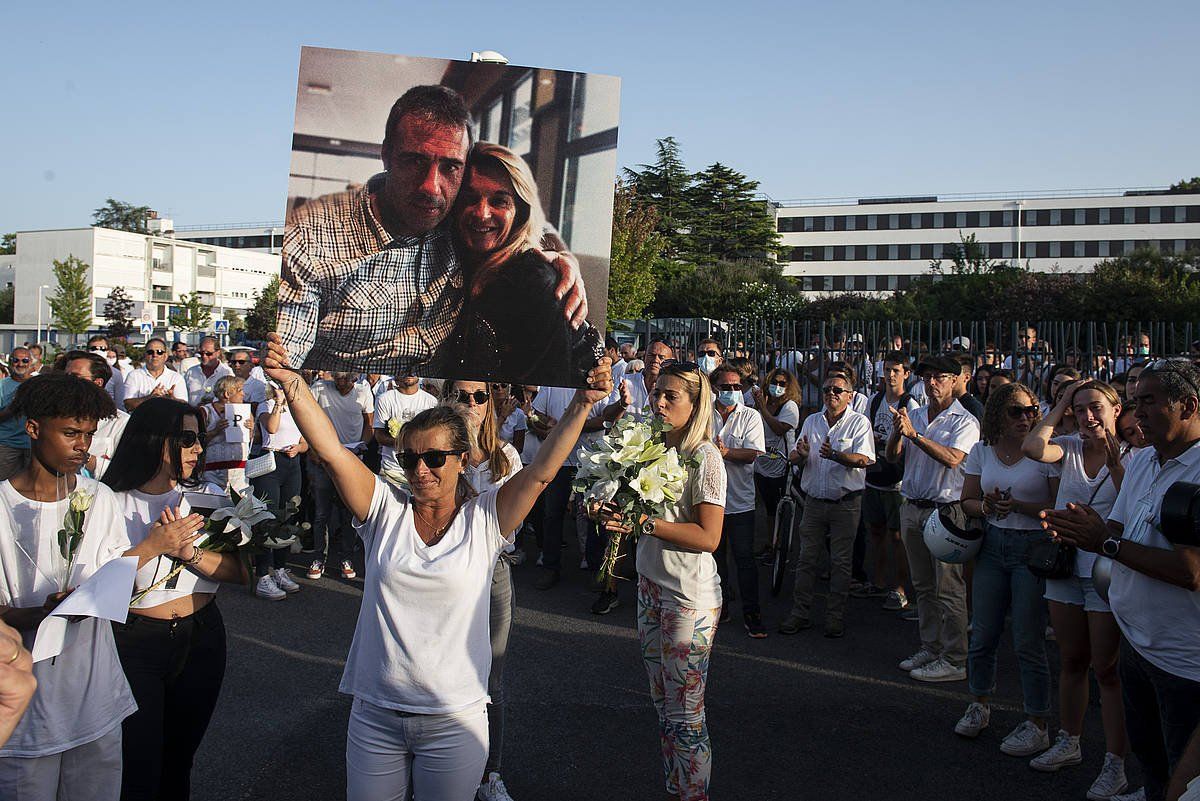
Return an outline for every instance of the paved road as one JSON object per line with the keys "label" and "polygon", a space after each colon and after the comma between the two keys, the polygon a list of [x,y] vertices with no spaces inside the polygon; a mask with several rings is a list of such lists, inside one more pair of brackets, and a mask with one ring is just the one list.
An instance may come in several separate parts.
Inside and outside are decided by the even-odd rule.
{"label": "paved road", "polygon": [[[1101,763],[1104,750],[1096,701],[1089,712],[1083,766],[1052,775],[1039,774],[997,750],[1001,737],[1021,720],[1015,659],[1008,644],[1002,652],[998,695],[990,727],[977,742],[960,740],[951,729],[965,707],[965,683],[925,685],[910,681],[894,664],[916,648],[916,625],[882,610],[876,601],[851,599],[845,639],[824,640],[819,627],[789,638],[773,632],[786,610],[782,600],[768,602],[765,615],[773,634],[762,642],[746,637],[737,617],[719,633],[709,676],[707,707],[714,752],[712,795],[714,799],[942,799],[1083,798]],[[658,801],[665,798],[657,755],[656,724],[637,647],[631,587],[623,587],[622,605],[607,617],[592,617],[584,572],[571,570],[554,590],[539,593],[532,585],[537,569],[528,564],[514,570],[518,606],[508,660],[509,715],[503,774],[515,801]],[[223,694],[194,769],[194,799],[336,799],[344,796],[344,746],[350,699],[336,692],[361,596],[361,581],[298,579],[304,589],[281,603],[262,602],[239,588],[223,588],[219,598],[229,632],[229,658]]]}

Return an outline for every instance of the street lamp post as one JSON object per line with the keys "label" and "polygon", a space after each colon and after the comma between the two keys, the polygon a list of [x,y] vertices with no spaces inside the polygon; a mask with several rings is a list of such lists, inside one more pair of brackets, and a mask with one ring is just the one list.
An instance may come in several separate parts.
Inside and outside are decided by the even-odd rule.
{"label": "street lamp post", "polygon": [[51,289],[48,285],[39,285],[37,293],[37,330],[36,334],[37,344],[41,345],[42,327],[42,309],[43,305],[42,294],[43,290]]}

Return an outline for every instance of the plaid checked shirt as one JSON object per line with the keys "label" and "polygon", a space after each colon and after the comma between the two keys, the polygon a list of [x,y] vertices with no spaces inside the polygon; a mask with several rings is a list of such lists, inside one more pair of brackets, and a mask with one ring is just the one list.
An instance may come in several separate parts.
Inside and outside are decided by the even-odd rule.
{"label": "plaid checked shirt", "polygon": [[425,376],[436,370],[438,350],[454,328],[463,302],[463,277],[446,224],[425,235],[392,238],[371,210],[370,195],[380,188],[385,174],[375,175],[363,189],[324,196],[297,208],[287,223],[284,240],[277,329],[294,365],[307,369]]}

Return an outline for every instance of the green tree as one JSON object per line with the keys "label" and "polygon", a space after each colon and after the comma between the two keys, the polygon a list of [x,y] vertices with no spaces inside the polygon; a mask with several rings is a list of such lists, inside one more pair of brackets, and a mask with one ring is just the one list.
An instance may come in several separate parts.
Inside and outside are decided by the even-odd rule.
{"label": "green tree", "polygon": [[137,206],[116,200],[110,197],[106,201],[105,205],[95,210],[93,214],[93,226],[98,227],[137,233],[147,233],[147,222],[151,209],[147,206]]}
{"label": "green tree", "polygon": [[175,311],[170,314],[169,321],[171,325],[185,333],[204,329],[212,319],[212,306],[203,302],[199,293],[194,292],[190,294],[185,293],[180,295],[180,302]]}
{"label": "green tree", "polygon": [[[954,275],[969,275],[990,274],[1007,265],[1002,263],[998,263],[988,258],[986,247],[978,242],[974,233],[965,236],[960,233],[960,243],[950,245],[949,251],[945,257],[950,259],[950,273]],[[930,271],[935,274],[943,274],[942,259],[930,262]]]}
{"label": "green tree", "polygon": [[93,302],[92,287],[88,277],[89,265],[71,254],[63,261],[54,260],[52,269],[57,281],[55,292],[47,299],[55,323],[60,330],[69,334],[78,335],[87,332],[91,327],[93,319]]}
{"label": "green tree", "polygon": [[651,314],[656,317],[702,317],[726,320],[745,317],[756,308],[786,315],[789,309],[798,307],[798,299],[794,283],[782,275],[782,267],[776,264],[760,262],[715,262],[697,267],[691,274],[669,278],[662,284],[651,308]]}
{"label": "green tree", "polygon": [[16,253],[16,233],[4,233],[0,239],[0,255],[11,255]]}
{"label": "green tree", "polygon": [[134,303],[128,296],[123,287],[115,287],[109,292],[103,311],[109,337],[115,339],[126,339],[132,333],[134,325],[132,314]]}
{"label": "green tree", "polygon": [[658,213],[656,208],[641,202],[635,190],[627,183],[618,181],[615,194],[607,314],[609,320],[640,318],[654,298],[656,291],[655,266],[665,246],[665,237],[657,231]]}
{"label": "green tree", "polygon": [[0,324],[9,324],[13,323],[14,316],[15,296],[15,288],[11,286],[0,289]]}
{"label": "green tree", "polygon": [[687,238],[692,222],[688,191],[693,181],[682,160],[678,142],[671,136],[656,141],[656,158],[654,164],[640,164],[637,169],[625,169],[626,180],[641,201],[656,208],[658,215],[656,229],[664,238],[663,256],[670,260],[680,259],[682,253],[687,250]]}
{"label": "green tree", "polygon": [[253,296],[254,304],[245,317],[245,330],[247,339],[258,341],[264,340],[269,332],[274,331],[276,327],[278,310],[278,295],[280,284],[280,277],[273,277],[261,292],[256,291]]}
{"label": "green tree", "polygon": [[1175,193],[1185,193],[1200,192],[1200,177],[1191,177],[1193,178],[1183,180],[1171,185],[1169,191]]}
{"label": "green tree", "polygon": [[229,328],[230,334],[239,330],[244,330],[245,326],[245,321],[241,313],[236,308],[227,308],[223,310],[222,318],[229,323]]}
{"label": "green tree", "polygon": [[782,249],[774,217],[766,201],[756,195],[760,183],[718,162],[693,176],[694,180],[687,193],[693,219],[684,259],[698,264],[715,261],[763,260],[779,254]]}

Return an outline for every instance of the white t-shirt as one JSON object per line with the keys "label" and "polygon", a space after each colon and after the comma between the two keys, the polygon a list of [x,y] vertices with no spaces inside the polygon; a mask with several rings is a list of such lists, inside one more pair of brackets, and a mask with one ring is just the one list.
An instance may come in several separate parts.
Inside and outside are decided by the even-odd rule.
{"label": "white t-shirt", "polygon": [[[535,413],[552,417],[556,421],[560,420],[574,397],[576,390],[571,388],[543,387],[533,402],[532,408]],[[586,432],[580,435],[577,445],[564,463],[565,467],[579,467],[578,446],[604,435],[603,430],[593,432]],[[601,414],[612,401],[613,395],[595,403],[586,418],[590,420]],[[527,447],[531,440],[536,440],[535,453],[542,443],[531,430],[527,432],[526,441]]]}
{"label": "white t-shirt", "polygon": [[363,383],[356,383],[346,395],[341,394],[332,380],[323,380],[316,383],[312,388],[314,396],[331,421],[339,438],[340,443],[347,446],[361,442],[364,422],[363,414],[372,412],[374,408],[373,397],[369,389]]}
{"label": "white t-shirt", "polygon": [[119,410],[124,410],[124,377],[119,369],[114,365],[112,368],[112,376],[106,383],[105,388]]}
{"label": "white t-shirt", "polygon": [[[36,662],[32,671],[38,683],[35,695],[8,742],[0,747],[0,757],[37,757],[55,754],[96,740],[117,728],[137,707],[118,658],[110,622],[93,617],[69,624],[65,648],[55,659]],[[0,603],[18,608],[41,607],[47,596],[59,591],[67,565],[58,548],[57,536],[69,502],[36,502],[24,497],[6,480],[0,486]],[[100,566],[130,549],[118,502],[112,490],[91,479],[80,477],[76,488],[95,494],[93,504],[86,513],[71,587],[92,575]],[[22,632],[24,646],[32,649],[36,630]]]}
{"label": "white t-shirt", "polygon": [[[716,562],[712,553],[694,550],[670,543],[653,536],[641,536],[637,540],[636,567],[638,574],[659,587],[663,599],[677,605],[703,610],[716,609],[722,605],[722,597]],[[661,519],[670,522],[697,522],[695,507],[702,502],[724,507],[727,482],[725,464],[714,444],[705,442],[695,454],[699,464],[688,468],[688,476],[682,496],[675,505],[667,509]]]}
{"label": "white t-shirt", "polygon": [[499,438],[506,442],[512,442],[515,432],[526,430],[526,421],[524,411],[518,407],[501,423],[498,433]]}
{"label": "white t-shirt", "polygon": [[631,402],[625,414],[630,415],[639,420],[647,419],[652,413],[650,399],[651,390],[647,390],[642,372],[625,377],[624,382],[631,395]]}
{"label": "white t-shirt", "polygon": [[408,496],[377,477],[367,520],[353,522],[366,549],[366,578],[359,615],[339,690],[382,707],[420,714],[449,714],[482,705],[488,700],[487,681],[491,663],[489,624],[491,578],[498,556],[509,542],[500,531],[496,510],[496,492],[489,491],[464,503],[440,541],[429,547],[418,537]]}
{"label": "white t-shirt", "polygon": [[[927,500],[944,503],[960,500],[963,483],[962,463],[955,469],[946,468],[927,454],[912,440],[903,445],[905,465],[901,492],[905,498]],[[980,440],[980,428],[977,420],[956,400],[929,423],[929,406],[924,406],[910,413],[910,420],[916,432],[928,437],[935,443],[969,454],[974,444]]]}
{"label": "white t-shirt", "polygon": [[[998,458],[993,447],[980,440],[971,449],[962,465],[962,474],[979,476],[982,493],[987,494],[996,491],[1010,491],[1013,498],[1023,501],[1045,501],[1047,507],[1051,501],[1050,479],[1058,477],[1060,470],[1057,464],[1047,464],[1023,457],[1013,465],[1007,465]],[[1039,519],[1014,511],[1002,519],[993,516],[987,519],[988,523],[998,528],[1014,530],[1041,530]]]}
{"label": "white t-shirt", "polygon": [[271,394],[267,383],[252,376],[245,380],[243,386],[243,402],[253,404],[263,404]]}
{"label": "white t-shirt", "polygon": [[[723,422],[719,412],[714,411],[714,425],[725,447],[731,449],[747,449],[765,453],[766,447],[764,425],[760,414],[755,410],[738,403]],[[743,513],[754,510],[756,497],[753,475],[755,463],[727,462],[726,466],[727,484],[725,507],[725,514]]]}
{"label": "white t-shirt", "polygon": [[224,376],[234,375],[233,371],[226,363],[218,362],[211,376],[205,375],[202,366],[198,364],[188,369],[183,375],[188,397],[188,402],[195,406],[211,402],[214,398],[214,392],[217,381]]}
{"label": "white t-shirt", "polygon": [[[1096,475],[1089,477],[1084,466],[1083,451],[1084,443],[1077,433],[1069,436],[1055,437],[1051,441],[1063,449],[1064,455],[1060,463],[1060,481],[1055,508],[1064,509],[1067,503],[1085,504],[1092,506],[1102,518],[1108,518],[1117,496],[1117,490],[1112,481],[1107,465],[1102,465]],[[1077,548],[1075,575],[1090,579],[1097,554]],[[1122,459],[1122,463],[1127,463],[1129,456],[1127,452]]]}
{"label": "white t-shirt", "polygon": [[801,488],[807,496],[830,501],[839,500],[849,493],[864,490],[866,468],[847,467],[839,462],[819,456],[822,444],[828,437],[832,449],[837,452],[864,455],[873,461],[876,457],[872,427],[866,416],[848,408],[831,428],[823,411],[812,414],[805,420],[798,438],[808,443],[809,451],[801,479]]}
{"label": "white t-shirt", "polygon": [[275,407],[276,401],[272,399],[266,401],[260,408],[258,420],[261,435],[262,449],[267,450],[281,450],[299,444],[301,438],[301,434],[289,409],[285,409],[280,413],[277,431],[273,434],[269,433],[265,424],[264,416],[269,416]]}
{"label": "white t-shirt", "polygon": [[118,408],[116,415],[99,421],[97,429],[88,452],[96,458],[95,468],[92,472],[95,479],[100,480],[111,462],[130,415]]}
{"label": "white t-shirt", "polygon": [[[1165,671],[1193,682],[1200,682],[1200,594],[1150,577],[1114,560],[1109,592],[1109,604],[1126,639],[1148,661]],[[1182,454],[1160,466],[1155,448],[1145,448],[1135,453],[1126,464],[1126,473],[1109,518],[1123,525],[1123,539],[1151,548],[1174,549],[1161,530],[1161,505],[1166,489],[1176,482],[1200,483],[1200,442]]]}
{"label": "white t-shirt", "polygon": [[[131,547],[139,544],[146,538],[153,524],[157,522],[166,508],[178,509],[184,497],[184,488],[178,486],[166,493],[154,495],[135,490],[125,491],[117,494]],[[150,593],[132,608],[147,609],[196,593],[215,593],[219,587],[218,583],[186,567],[174,578]],[[170,557],[160,556],[149,561],[138,570],[135,586],[137,592],[143,591],[170,573],[177,565]],[[204,490],[216,494],[222,494],[219,487],[208,485]]]}
{"label": "white t-shirt", "polygon": [[[877,463],[885,458],[886,446],[894,428],[894,420],[891,409],[899,408],[899,398],[896,403],[889,403],[884,392],[880,400],[872,422],[877,459]],[[897,491],[901,489],[902,479],[892,484],[884,484],[872,479],[873,475],[869,470],[866,477],[866,485],[873,488],[886,491]],[[910,396],[905,406],[910,417],[921,406]],[[897,464],[896,466],[902,475],[902,465]],[[869,414],[870,410],[869,406],[865,413],[870,420]],[[883,477],[878,472],[875,477]]]}
{"label": "white t-shirt", "polygon": [[[422,411],[436,406],[438,402],[432,395],[419,389],[411,394],[406,394],[396,389],[389,389],[375,400],[373,428],[386,431],[390,420],[399,419],[403,425]],[[399,471],[401,468],[395,456],[395,449],[390,446],[380,446],[381,470]]]}
{"label": "white t-shirt", "polygon": [[785,434],[776,434],[767,423],[763,421],[765,447],[766,453],[754,461],[754,472],[764,476],[776,478],[783,476],[787,469],[786,458],[791,449],[791,444],[794,440],[799,422],[799,408],[794,401],[787,400],[774,416],[781,422],[792,426]]}
{"label": "white t-shirt", "polygon": [[162,373],[156,378],[150,375],[144,365],[131,372],[125,377],[124,392],[124,399],[129,400],[149,396],[156,386],[161,386],[177,399],[188,403],[188,393],[182,376],[178,373],[164,368]]}
{"label": "white t-shirt", "polygon": [[[485,460],[476,466],[468,466],[465,472],[465,476],[475,491],[480,494],[501,487],[515,476],[522,468],[520,456],[512,445],[506,442],[502,446],[502,452],[509,465],[509,471],[504,477],[495,481],[489,465],[489,460]],[[510,543],[504,549],[507,553],[515,551],[515,544]]]}

